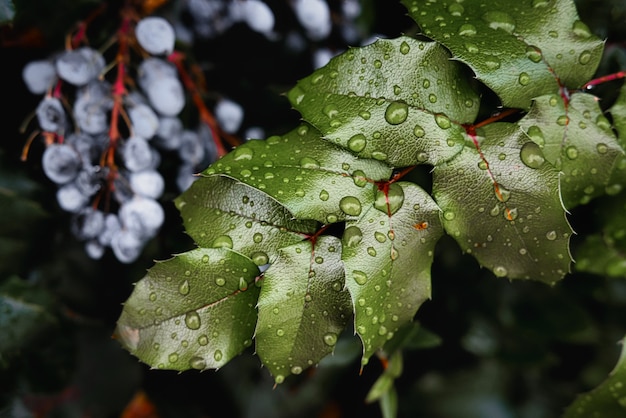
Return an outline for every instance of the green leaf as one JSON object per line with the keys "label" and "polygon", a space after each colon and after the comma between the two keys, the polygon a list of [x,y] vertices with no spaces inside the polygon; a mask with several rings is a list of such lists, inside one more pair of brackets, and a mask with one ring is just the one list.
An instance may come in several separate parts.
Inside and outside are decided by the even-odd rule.
{"label": "green leaf", "polygon": [[37,337],[42,335],[58,322],[56,318],[51,312],[52,300],[48,293],[16,277],[11,277],[0,286],[0,336],[0,365],[4,366],[5,361],[19,350],[26,347],[34,341]]}
{"label": "green leaf", "polygon": [[620,417],[626,415],[626,349],[624,345],[626,338],[620,341],[622,348],[620,356],[616,365],[609,375],[607,379],[597,387],[589,392],[579,395],[571,405],[565,411],[563,418],[588,417]]}
{"label": "green leaf", "polygon": [[570,0],[495,0],[487,2],[483,0],[469,0],[462,2],[448,0],[434,2],[414,0],[402,0],[411,16],[420,26],[424,34],[448,47],[456,59],[469,65],[476,74],[477,78],[498,94],[504,106],[528,109],[533,98],[549,93],[559,93],[561,85],[571,89],[580,87],[592,77],[601,59],[603,44],[578,17],[574,2]]}
{"label": "green leaf", "polygon": [[454,237],[464,251],[471,254],[484,266],[500,277],[532,279],[552,283],[562,278],[569,270],[571,259],[569,251],[569,241],[572,231],[565,217],[565,211],[560,200],[558,173],[550,164],[546,164],[540,148],[528,138],[517,125],[501,122],[488,125],[478,131],[474,146],[467,146],[462,153],[449,162],[435,167],[433,182],[433,196],[443,211],[443,224],[447,233]]}
{"label": "green leaf", "polygon": [[[346,228],[343,235],[343,258],[346,270],[346,285],[351,294],[355,315],[355,328],[363,343],[363,353],[362,364],[366,364],[370,356],[392,338],[398,329],[412,320],[418,308],[431,295],[430,272],[435,244],[442,234],[440,210],[429,195],[415,184],[405,182],[391,183],[389,190],[376,192],[382,199],[377,199],[378,204],[366,208],[360,218],[346,222]],[[385,200],[391,204],[385,205]]]}
{"label": "green leaf", "polygon": [[561,191],[564,204],[569,209],[579,204],[586,204],[593,198],[604,194],[616,186],[611,181],[612,170],[624,155],[624,151],[617,142],[609,122],[600,109],[597,98],[589,94],[574,93],[567,104],[559,95],[546,95],[536,98],[530,111],[519,123],[531,139],[541,147],[545,159],[561,171]]}
{"label": "green leaf", "polygon": [[407,166],[423,163],[435,165],[452,157],[462,149],[462,128],[460,124],[473,122],[479,110],[479,97],[472,89],[459,64],[451,60],[448,52],[437,43],[419,41],[405,36],[390,40],[379,40],[365,47],[353,48],[334,58],[324,67],[298,82],[287,97],[304,118],[323,132],[325,138],[363,157],[385,161],[394,166]]}
{"label": "green leaf", "polygon": [[304,124],[282,136],[274,136],[264,140],[251,140],[241,145],[205,170],[203,174],[208,176],[218,174],[230,177],[266,193],[286,207],[298,219],[312,219],[325,223],[333,223],[358,216],[362,209],[374,200],[370,188],[364,186],[369,183],[390,178],[391,168],[379,161],[362,159],[343,149],[326,141],[320,140],[320,133],[309,125]]}
{"label": "green leaf", "polygon": [[257,316],[255,306],[260,291],[254,282],[259,272],[257,266],[248,258],[225,248],[206,249],[200,248],[183,253],[165,261],[158,261],[138,283],[126,303],[117,324],[115,335],[126,349],[150,366],[161,369],[183,370],[192,369],[215,369],[221,367],[251,344]]}
{"label": "green leaf", "polygon": [[271,372],[277,383],[281,383],[288,374],[298,374],[310,366],[315,365],[324,357],[333,351],[339,334],[345,328],[351,316],[350,298],[344,286],[344,268],[341,259],[341,242],[338,238],[330,236],[320,236],[315,239],[315,245],[310,241],[302,242],[280,249],[279,255],[275,261],[265,272],[261,291],[258,302],[258,321],[255,334],[256,342],[256,350],[263,363]]}
{"label": "green leaf", "polygon": [[[617,134],[617,140],[623,150],[626,149],[626,83],[621,88],[616,101],[608,110],[611,116],[613,123],[613,127]],[[626,154],[619,155],[615,164],[614,169],[609,184],[605,189],[607,194],[612,195],[620,193],[626,185]]]}
{"label": "green leaf", "polygon": [[286,208],[266,194],[224,176],[199,177],[191,187],[175,199],[176,206],[180,211],[186,231],[200,247],[223,247],[230,248],[253,259],[257,265],[266,265],[276,253],[276,249],[298,242],[315,232],[318,224],[312,221],[294,219]]}

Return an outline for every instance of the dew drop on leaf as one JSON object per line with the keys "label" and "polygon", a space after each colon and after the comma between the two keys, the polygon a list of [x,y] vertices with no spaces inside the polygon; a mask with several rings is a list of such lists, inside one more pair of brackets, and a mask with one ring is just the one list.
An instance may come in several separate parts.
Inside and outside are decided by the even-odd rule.
{"label": "dew drop on leaf", "polygon": [[193,369],[202,370],[206,368],[206,362],[203,358],[198,356],[195,356],[191,358],[189,363],[190,365]]}
{"label": "dew drop on leaf", "polygon": [[508,273],[506,267],[502,266],[495,266],[493,269],[493,273],[498,277],[505,277]]}
{"label": "dew drop on leaf", "polygon": [[351,151],[356,152],[361,152],[366,147],[367,143],[367,141],[365,135],[361,134],[357,134],[353,136],[348,140],[348,147]]}
{"label": "dew drop on leaf", "polygon": [[540,127],[534,125],[529,127],[527,131],[527,135],[537,144],[541,147],[543,147],[545,143],[545,138],[543,133]]}
{"label": "dew drop on leaf", "polygon": [[198,344],[202,346],[207,346],[209,341],[207,336],[205,335],[200,335],[202,336],[198,337]]}
{"label": "dew drop on leaf", "polygon": [[220,362],[222,360],[223,356],[221,350],[216,350],[214,353],[214,359],[216,362]]}
{"label": "dew drop on leaf", "polygon": [[303,157],[299,162],[300,166],[305,169],[316,169],[320,167],[320,165],[318,161],[313,158],[309,157]]}
{"label": "dew drop on leaf", "polygon": [[261,266],[266,264],[269,262],[269,258],[267,254],[266,253],[261,251],[257,251],[257,252],[252,253],[250,257],[254,263],[258,266]]}
{"label": "dew drop on leaf", "polygon": [[186,280],[182,283],[181,283],[178,289],[180,294],[182,295],[186,295],[189,294],[190,290],[190,286],[188,281]]}
{"label": "dew drop on leaf", "polygon": [[201,322],[200,317],[198,313],[194,311],[190,312],[188,312],[185,316],[185,325],[190,329],[195,330],[200,328]]}
{"label": "dew drop on leaf", "polygon": [[535,63],[538,63],[542,61],[542,54],[540,50],[536,47],[532,46],[528,46],[526,49],[525,53],[529,60]]}
{"label": "dew drop on leaf", "polygon": [[170,363],[174,363],[178,361],[178,354],[176,353],[172,353],[168,355],[168,360]]}
{"label": "dew drop on leaf", "polygon": [[357,246],[361,241],[363,236],[361,231],[358,227],[354,226],[350,226],[345,229],[342,239],[343,244],[349,247],[353,248]]}
{"label": "dew drop on leaf", "polygon": [[323,338],[326,345],[330,346],[334,346],[337,342],[338,336],[337,338],[337,334],[333,333],[326,333]]}
{"label": "dew drop on leaf", "polygon": [[408,105],[403,102],[396,101],[389,104],[385,112],[385,119],[389,124],[393,125],[397,125],[403,123],[407,119],[408,115]]}
{"label": "dew drop on leaf", "polygon": [[227,235],[222,235],[220,236],[219,236],[213,241],[212,246],[215,248],[225,248],[232,249],[233,247],[233,243],[231,237]]}
{"label": "dew drop on leaf", "polygon": [[385,242],[387,238],[385,234],[382,233],[377,231],[377,232],[374,233],[374,236],[377,241],[381,243],[383,243]]}
{"label": "dew drop on leaf", "polygon": [[442,129],[448,129],[451,127],[451,123],[450,119],[446,116],[442,114],[436,114],[435,117],[435,121],[438,126]]}
{"label": "dew drop on leaf", "polygon": [[366,283],[368,278],[367,277],[366,273],[363,272],[358,270],[354,270],[352,273],[353,278],[357,284],[362,285]]}
{"label": "dew drop on leaf", "polygon": [[361,202],[356,197],[352,196],[344,196],[340,201],[339,206],[342,211],[348,215],[355,216],[359,216],[362,210]]}
{"label": "dew drop on leaf", "polygon": [[500,29],[508,33],[512,33],[515,29],[516,23],[514,19],[507,13],[499,11],[491,11],[484,14],[483,18],[492,29],[496,30]]}
{"label": "dew drop on leaf", "polygon": [[537,169],[541,167],[545,163],[545,159],[543,154],[539,146],[534,142],[528,142],[523,145],[520,151],[520,157],[523,163],[530,168]]}
{"label": "dew drop on leaf", "polygon": [[578,156],[578,149],[574,146],[568,146],[565,151],[568,158],[572,160],[576,159]]}
{"label": "dew drop on leaf", "polygon": [[458,31],[458,34],[462,36],[473,36],[477,34],[476,29],[474,25],[467,23],[462,25],[461,25]]}
{"label": "dew drop on leaf", "polygon": [[530,82],[530,76],[525,72],[521,72],[518,78],[519,85],[525,86],[529,84]]}
{"label": "dew drop on leaf", "polygon": [[552,241],[556,240],[557,236],[557,235],[556,231],[553,230],[546,233],[546,238],[551,241]]}
{"label": "dew drop on leaf", "polygon": [[591,52],[587,50],[584,50],[580,55],[578,60],[580,64],[584,65],[588,64],[591,60],[592,56]]}

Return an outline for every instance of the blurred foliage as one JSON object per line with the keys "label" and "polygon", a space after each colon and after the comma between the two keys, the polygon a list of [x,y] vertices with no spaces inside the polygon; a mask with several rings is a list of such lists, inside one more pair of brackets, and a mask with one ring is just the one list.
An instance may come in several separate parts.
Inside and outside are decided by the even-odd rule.
{"label": "blurred foliage", "polygon": [[[621,349],[619,343],[626,334],[626,281],[623,274],[624,240],[617,232],[626,229],[623,204],[612,198],[598,199],[573,211],[569,219],[578,236],[573,238],[573,256],[590,254],[571,274],[553,288],[540,283],[503,282],[479,267],[471,257],[462,254],[452,239],[442,239],[435,250],[432,297],[418,312],[414,349],[402,351],[401,372],[373,360],[360,374],[360,345],[353,335],[340,338],[334,355],[323,360],[319,367],[274,388],[273,380],[250,349],[215,373],[150,371],[110,338],[122,304],[154,259],[163,259],[192,247],[172,202],[164,229],[133,265],[121,265],[108,255],[98,261],[89,260],[69,232],[68,217],[57,208],[53,189],[41,173],[37,159],[42,147],[34,144],[27,162],[19,161],[26,138],[19,127],[35,108],[38,99],[28,94],[21,80],[21,69],[29,60],[42,58],[63,45],[65,32],[102,2],[67,0],[0,1],[0,19],[7,21],[15,10],[14,22],[2,26],[0,55],[3,66],[3,132],[0,150],[0,417],[138,417],[137,409],[156,410],[159,417],[381,417],[380,405],[364,401],[376,398],[375,385],[393,385],[398,400],[388,399],[382,408],[397,408],[399,417],[462,418],[482,417],[547,418],[561,416],[579,393],[606,393],[613,380]],[[205,63],[209,90],[218,86],[246,107],[251,124],[262,121],[269,134],[293,127],[298,118],[281,94],[311,70],[308,54],[292,55],[244,27],[235,27],[219,38],[194,45],[194,58]],[[607,39],[606,51],[598,76],[626,69],[626,3],[622,0],[578,0],[579,13],[597,35]],[[374,0],[363,2],[366,30],[391,37],[416,32],[400,3]],[[622,83],[617,81],[596,87],[604,110],[612,105]],[[104,21],[113,24],[119,1],[109,2]],[[616,256],[621,268],[612,271],[603,260]],[[336,37],[330,40],[338,50],[345,46]],[[233,54],[233,44],[242,50]]]}

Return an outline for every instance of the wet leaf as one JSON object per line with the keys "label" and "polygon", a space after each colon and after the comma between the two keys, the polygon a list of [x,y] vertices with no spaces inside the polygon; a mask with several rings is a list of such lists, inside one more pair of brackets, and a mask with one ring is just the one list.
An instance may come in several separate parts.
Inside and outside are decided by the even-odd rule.
{"label": "wet leaf", "polygon": [[621,339],[622,350],[620,356],[616,365],[609,375],[608,378],[592,391],[578,395],[574,402],[565,411],[563,418],[586,417],[617,417],[626,415],[626,350],[624,346],[626,339]]}
{"label": "wet leaf", "polygon": [[577,14],[574,2],[567,0],[536,0],[530,1],[500,0],[485,2],[481,0],[424,2],[416,0],[402,0],[412,18],[418,23],[424,34],[438,41],[450,49],[455,58],[469,65],[479,79],[499,95],[504,106],[529,109],[533,98],[550,93],[559,93],[561,85],[571,89],[579,88],[593,76],[601,58],[604,43],[595,36]]}
{"label": "wet leaf", "polygon": [[208,168],[203,174],[208,176],[218,174],[230,177],[266,193],[286,207],[298,219],[312,219],[325,223],[333,223],[358,216],[363,208],[372,203],[373,199],[371,189],[365,186],[369,183],[383,179],[388,179],[392,169],[380,161],[361,159],[336,145],[320,139],[320,133],[309,125],[304,124],[284,135],[271,137],[266,140],[251,140],[243,144]]}
{"label": "wet leaf", "polygon": [[227,247],[248,256],[259,265],[265,265],[276,253],[276,249],[301,241],[317,229],[317,222],[294,219],[287,209],[269,196],[249,186],[226,177],[213,176],[196,179],[192,186],[175,200],[176,206],[180,212],[187,232],[200,247]]}
{"label": "wet leaf", "polygon": [[500,277],[531,279],[551,283],[560,279],[569,271],[571,259],[569,251],[569,242],[572,231],[566,219],[559,193],[559,173],[544,158],[540,149],[534,142],[530,141],[517,125],[502,122],[488,125],[481,129],[475,139],[478,146],[469,146],[459,155],[448,163],[435,167],[433,182],[433,196],[443,211],[443,224],[447,233],[454,237],[464,251],[471,254],[484,266]]}
{"label": "wet leaf", "polygon": [[398,329],[411,321],[420,305],[431,296],[430,272],[435,244],[442,234],[439,209],[428,194],[416,185],[408,182],[391,183],[391,192],[387,192],[387,198],[402,195],[402,201],[391,214],[390,206],[369,206],[358,220],[348,221],[343,236],[343,258],[346,271],[346,285],[351,295],[355,314],[355,328],[363,343],[363,354],[362,363],[366,364],[370,356],[392,338]]}
{"label": "wet leaf", "polygon": [[437,43],[419,41],[409,37],[400,37],[392,40],[379,40],[365,47],[353,48],[334,58],[324,67],[298,82],[288,95],[293,106],[302,113],[303,117],[323,132],[325,138],[364,158],[383,160],[394,166],[406,166],[424,163],[435,165],[450,158],[461,150],[463,141],[461,123],[472,123],[478,114],[479,98],[462,72],[459,64],[451,60],[448,52]]}
{"label": "wet leaf", "polygon": [[263,363],[271,372],[277,383],[282,383],[285,377],[291,374],[299,374],[310,366],[315,365],[324,357],[334,351],[338,337],[350,320],[352,311],[349,296],[344,286],[344,268],[341,259],[341,242],[338,238],[330,236],[320,236],[315,241],[315,245],[308,241],[295,244],[281,249],[275,262],[266,270],[258,303],[258,321],[255,334],[256,342],[256,350]]}
{"label": "wet leaf", "polygon": [[225,248],[199,248],[156,263],[136,285],[125,305],[117,324],[115,335],[124,347],[145,363],[155,368],[176,370],[199,369],[215,369],[221,367],[251,344],[257,315],[255,307],[260,290],[254,283],[259,272],[257,266],[248,258]]}
{"label": "wet leaf", "polygon": [[580,204],[586,204],[593,198],[604,194],[618,183],[611,182],[611,175],[614,168],[624,156],[624,152],[617,142],[610,123],[601,110],[596,97],[588,94],[576,93],[571,96],[568,104],[558,95],[546,95],[536,98],[530,111],[519,123],[533,141],[539,145],[546,160],[556,167],[561,173],[561,190],[563,201],[568,210]]}

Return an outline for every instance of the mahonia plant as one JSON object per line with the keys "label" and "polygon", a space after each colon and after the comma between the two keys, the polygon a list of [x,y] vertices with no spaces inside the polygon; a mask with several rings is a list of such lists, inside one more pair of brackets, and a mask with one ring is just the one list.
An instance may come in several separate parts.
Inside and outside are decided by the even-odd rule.
{"label": "mahonia plant", "polygon": [[[277,383],[314,365],[332,352],[342,331],[351,326],[362,342],[362,365],[411,326],[418,308],[431,297],[431,274],[435,245],[446,234],[498,278],[537,280],[553,286],[571,270],[569,210],[599,196],[619,193],[626,179],[626,156],[612,125],[589,90],[602,80],[592,80],[603,52],[603,44],[579,18],[572,0],[404,0],[403,4],[422,31],[418,36],[402,36],[347,50],[299,82],[286,95],[304,121],[283,135],[245,142],[209,166],[175,201],[187,231],[198,247],[155,264],[139,282],[123,308],[115,334],[123,346],[142,361],[157,369],[218,369],[254,343],[256,352]],[[416,167],[426,167],[431,183],[430,192],[411,179]]]}

